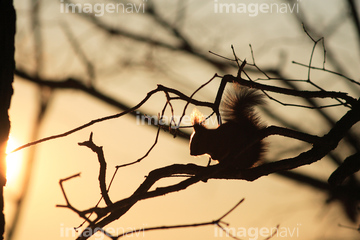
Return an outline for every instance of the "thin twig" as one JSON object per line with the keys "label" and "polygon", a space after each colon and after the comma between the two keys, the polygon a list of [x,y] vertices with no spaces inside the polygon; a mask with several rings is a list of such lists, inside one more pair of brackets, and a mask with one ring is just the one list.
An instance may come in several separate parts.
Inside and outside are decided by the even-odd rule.
{"label": "thin twig", "polygon": [[244,198],[240,200],[236,205],[223,215],[219,218],[219,221],[226,217],[227,216],[241,204],[245,199]]}
{"label": "thin twig", "polygon": [[[351,82],[352,83],[359,85],[360,85],[360,82],[357,81],[342,74],[341,73],[330,70],[323,68],[316,67],[314,66],[310,66],[311,69],[318,70],[330,73],[341,77]],[[295,64],[305,67],[309,67],[308,65],[294,61],[291,62],[294,64]]]}
{"label": "thin twig", "polygon": [[[189,100],[191,100],[196,93],[200,90],[207,85],[217,77],[219,76],[216,73],[212,78],[205,83],[203,84],[192,93],[189,98],[191,99]],[[186,111],[187,108],[190,103],[190,102],[191,101],[187,101],[186,105],[184,107],[181,117],[180,117],[178,125],[180,126],[182,119],[185,115]],[[212,107],[213,109],[213,106]]]}
{"label": "thin twig", "polygon": [[229,214],[239,206],[244,200],[245,199],[242,199],[232,208],[224,215],[218,219],[216,220],[206,222],[190,224],[171,225],[167,226],[152,227],[146,228],[140,228],[136,230],[129,231],[115,237],[115,239],[119,239],[121,237],[126,236],[134,232],[138,232],[142,231],[143,232],[147,231],[160,230],[165,230],[181,228],[197,227],[201,226],[214,225],[219,226],[218,223],[222,221],[223,218]]}
{"label": "thin twig", "polygon": [[78,143],[79,146],[85,146],[89,148],[94,152],[97,154],[99,163],[100,164],[99,175],[98,179],[99,181],[102,198],[103,198],[105,202],[108,206],[112,204],[112,202],[108,194],[108,190],[106,186],[106,174],[107,164],[104,155],[102,147],[95,144],[92,139],[93,135],[92,131],[89,138],[89,140],[84,142]]}
{"label": "thin twig", "polygon": [[305,98],[338,98],[343,99],[348,103],[352,105],[356,105],[357,104],[357,100],[356,99],[351,97],[346,93],[342,92],[326,91],[301,91],[290,89],[273,86],[269,85],[261,84],[256,82],[250,81],[240,78],[240,79],[231,75],[225,75],[224,78],[229,82],[237,82],[242,85],[259,89],[266,91],[268,91],[278,93]]}
{"label": "thin twig", "polygon": [[115,114],[93,120],[87,123],[73,129],[60,134],[54,135],[37,140],[23,145],[11,151],[9,154],[13,153],[20,150],[46,141],[53,140],[59,138],[65,137],[71,134],[79,131],[97,123],[105,121],[112,119],[118,118],[136,110],[139,108],[154,94],[161,91],[176,94],[182,99],[188,102],[187,105],[191,103],[198,106],[205,106],[213,108],[212,103],[204,102],[193,99],[189,97],[177,90],[160,85],[159,84],[157,88],[147,93],[146,97],[135,106],[120,113]]}

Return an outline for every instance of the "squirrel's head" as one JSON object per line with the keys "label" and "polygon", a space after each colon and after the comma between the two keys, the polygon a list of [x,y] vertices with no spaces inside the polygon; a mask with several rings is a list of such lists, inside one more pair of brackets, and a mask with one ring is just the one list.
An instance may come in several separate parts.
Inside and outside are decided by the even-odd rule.
{"label": "squirrel's head", "polygon": [[190,140],[190,155],[197,156],[197,155],[201,155],[206,153],[206,149],[204,149],[205,144],[204,143],[204,134],[207,130],[205,126],[204,125],[204,121],[205,119],[203,115],[200,111],[195,108],[192,113],[191,116],[191,122],[193,126],[194,129]]}

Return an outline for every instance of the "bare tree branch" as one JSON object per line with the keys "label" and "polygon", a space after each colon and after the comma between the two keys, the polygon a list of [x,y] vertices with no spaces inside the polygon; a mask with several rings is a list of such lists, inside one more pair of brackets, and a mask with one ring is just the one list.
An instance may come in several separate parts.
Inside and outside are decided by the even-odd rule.
{"label": "bare tree branch", "polygon": [[237,78],[231,75],[226,75],[225,74],[224,79],[225,77],[227,82],[236,82],[240,84],[245,86],[259,89],[272,92],[285,94],[287,95],[296,96],[304,98],[337,98],[345,100],[345,101],[351,105],[357,104],[357,100],[351,97],[346,93],[341,92],[323,91],[299,91],[291,89],[281,88],[279,87],[262,84],[255,82],[246,80],[241,78]]}
{"label": "bare tree branch", "polygon": [[345,159],[343,163],[335,170],[329,178],[328,180],[329,184],[334,186],[339,185],[348,177],[352,175],[360,170],[360,154],[358,151],[357,153],[352,155]]}
{"label": "bare tree branch", "polygon": [[[253,181],[263,176],[278,172],[282,172],[296,168],[305,165],[310,164],[321,159],[336,147],[338,143],[345,135],[348,130],[356,123],[360,120],[360,103],[356,104],[353,109],[348,111],[327,134],[320,138],[315,137],[312,149],[302,153],[295,157],[264,164],[250,169],[238,170],[230,169],[225,165],[220,164],[212,166],[203,167],[192,164],[183,165],[177,164],[157,169],[151,171],[146,179],[130,197],[116,202],[104,208],[94,208],[83,211],[77,210],[78,214],[84,216],[89,213],[95,212],[97,217],[83,232],[93,232],[97,229],[101,229],[108,224],[124,215],[137,201],[164,195],[173,192],[182,190],[200,181],[205,181],[211,178],[218,179],[241,179],[249,181]],[[190,176],[176,184],[163,187],[159,187],[154,190],[149,191],[151,187],[160,179],[170,177],[178,174],[183,175]],[[270,131],[264,131],[262,138],[269,136],[278,129],[273,127]],[[290,133],[304,139],[313,137],[306,135],[302,136],[295,132]],[[86,235],[80,235],[79,239],[87,239]],[[252,144],[256,139],[248,141]],[[279,128],[282,131],[286,129]]]}
{"label": "bare tree branch", "polygon": [[102,197],[107,205],[111,205],[113,203],[110,199],[108,194],[108,190],[106,186],[106,173],[107,165],[102,148],[102,147],[95,145],[92,139],[93,135],[93,133],[91,132],[89,140],[84,142],[78,143],[81,146],[86,146],[91,149],[91,150],[97,154],[100,165],[99,178],[98,176],[101,191]]}

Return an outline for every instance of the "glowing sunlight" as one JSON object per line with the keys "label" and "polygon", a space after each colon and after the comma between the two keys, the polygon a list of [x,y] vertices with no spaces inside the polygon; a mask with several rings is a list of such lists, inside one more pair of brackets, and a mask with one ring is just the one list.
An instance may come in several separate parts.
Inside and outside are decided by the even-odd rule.
{"label": "glowing sunlight", "polygon": [[[7,182],[7,186],[10,186],[15,184],[19,175],[21,169],[22,161],[22,156],[21,152],[10,153],[6,158],[7,170],[6,169]],[[9,139],[7,145],[7,152],[9,152],[14,149],[19,145],[16,141],[12,136],[9,136]]]}

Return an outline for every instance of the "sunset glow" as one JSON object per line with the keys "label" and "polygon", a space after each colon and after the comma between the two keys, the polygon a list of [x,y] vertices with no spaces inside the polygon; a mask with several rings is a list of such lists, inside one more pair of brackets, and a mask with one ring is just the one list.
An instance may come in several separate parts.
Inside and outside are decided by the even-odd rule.
{"label": "sunset glow", "polygon": [[[6,172],[7,182],[7,186],[9,186],[15,184],[20,172],[22,163],[22,156],[21,152],[14,152],[16,153],[11,153],[7,155],[6,160],[7,168]],[[19,145],[14,138],[10,136],[7,145],[7,152],[9,152],[14,149]]]}

